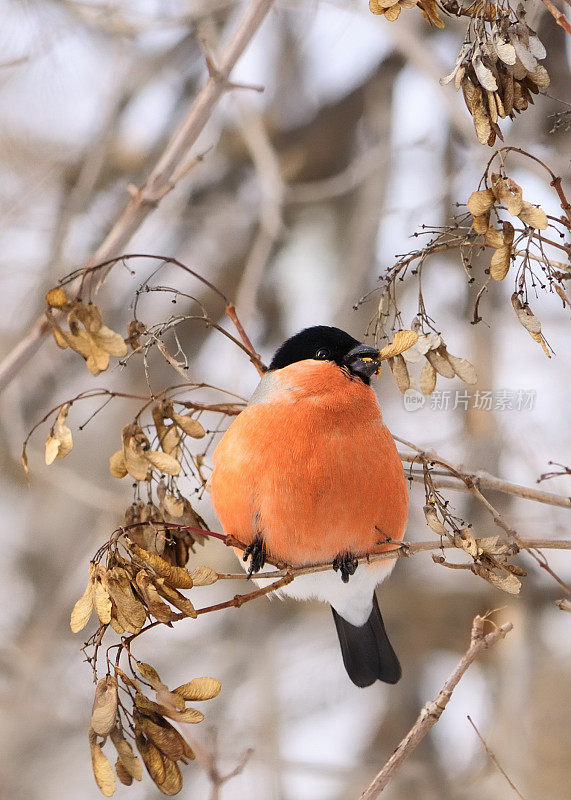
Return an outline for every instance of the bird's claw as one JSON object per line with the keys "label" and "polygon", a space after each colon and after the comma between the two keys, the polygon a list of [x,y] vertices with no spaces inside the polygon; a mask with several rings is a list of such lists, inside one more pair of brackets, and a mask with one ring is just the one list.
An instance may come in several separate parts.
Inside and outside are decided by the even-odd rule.
{"label": "bird's claw", "polygon": [[333,561],[333,570],[341,572],[341,578],[344,583],[348,583],[349,577],[355,573],[358,565],[358,560],[352,553],[344,552],[345,553],[338,554]]}
{"label": "bird's claw", "polygon": [[266,547],[263,539],[261,535],[256,535],[250,544],[245,548],[243,556],[243,561],[247,561],[250,557],[250,561],[248,569],[248,578],[263,568],[266,560]]}

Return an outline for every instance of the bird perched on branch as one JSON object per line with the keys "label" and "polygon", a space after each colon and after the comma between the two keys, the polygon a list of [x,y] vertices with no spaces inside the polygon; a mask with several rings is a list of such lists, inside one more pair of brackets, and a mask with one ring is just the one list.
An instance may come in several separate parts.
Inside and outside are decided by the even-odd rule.
{"label": "bird perched on branch", "polygon": [[295,566],[331,562],[335,570],[298,576],[280,592],[298,599],[316,598],[331,604],[346,671],[356,686],[370,686],[376,679],[394,684],[401,676],[401,667],[387,636],[374,589],[392,571],[393,558],[357,565],[357,558],[395,548],[405,533],[408,499],[403,469],[393,438],[383,423],[377,399],[369,384],[371,376],[379,370],[379,351],[360,342],[338,328],[318,326],[305,329],[281,345],[246,407],[228,429],[216,448],[211,486],[212,502],[225,531],[247,546],[243,554],[251,575],[262,568],[267,557]]}

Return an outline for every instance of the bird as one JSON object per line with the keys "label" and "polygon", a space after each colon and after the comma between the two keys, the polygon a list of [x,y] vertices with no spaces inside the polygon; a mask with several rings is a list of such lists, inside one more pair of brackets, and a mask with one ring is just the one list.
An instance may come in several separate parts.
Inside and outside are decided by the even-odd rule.
{"label": "bird", "polygon": [[260,571],[268,559],[297,567],[329,562],[334,569],[296,576],[279,594],[301,600],[318,599],[331,605],[345,669],[354,685],[365,688],[378,680],[394,685],[401,677],[401,666],[388,637],[374,589],[391,571],[396,559],[380,559],[358,563],[358,559],[398,547],[404,536],[408,512],[408,494],[403,467],[393,438],[383,421],[380,407],[369,380],[379,369],[379,351],[338,328],[319,325],[304,329],[285,341],[277,350],[248,403],[224,433],[215,450],[210,488],[212,504],[225,532],[244,545],[243,555],[250,577]]}

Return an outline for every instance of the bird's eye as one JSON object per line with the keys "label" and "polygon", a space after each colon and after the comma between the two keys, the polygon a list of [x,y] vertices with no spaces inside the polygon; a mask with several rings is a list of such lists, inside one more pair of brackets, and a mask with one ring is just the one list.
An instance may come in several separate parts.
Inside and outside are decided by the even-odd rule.
{"label": "bird's eye", "polygon": [[321,348],[316,352],[315,357],[317,359],[323,360],[327,360],[330,356],[330,352],[329,350],[325,348]]}

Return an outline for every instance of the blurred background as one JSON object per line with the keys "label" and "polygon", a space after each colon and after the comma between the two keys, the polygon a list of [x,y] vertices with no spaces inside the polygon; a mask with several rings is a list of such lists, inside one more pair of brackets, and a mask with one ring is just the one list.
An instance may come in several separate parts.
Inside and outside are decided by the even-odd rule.
{"label": "blurred background", "polygon": [[[461,97],[437,80],[452,69],[467,23],[448,19],[445,31],[432,29],[414,8],[393,24],[369,13],[366,1],[278,1],[233,74],[233,80],[265,86],[265,90],[229,92],[217,106],[191,155],[206,154],[147,219],[126,250],[178,258],[231,296],[252,341],[267,361],[282,339],[309,324],[336,324],[361,339],[377,308],[375,294],[355,312],[352,307],[399,255],[417,245],[409,238],[421,224],[443,225],[475,189],[492,151],[478,144]],[[137,656],[152,663],[171,687],[203,674],[220,678],[224,690],[204,707],[208,720],[190,732],[216,753],[222,770],[232,770],[248,746],[255,750],[244,770],[220,791],[224,800],[347,800],[358,797],[448,675],[467,646],[472,616],[498,608],[497,618],[514,622],[513,633],[470,668],[439,723],[384,791],[388,799],[500,800],[516,796],[484,751],[466,717],[471,717],[523,797],[556,800],[569,796],[570,638],[565,614],[554,605],[563,590],[527,557],[519,561],[529,572],[519,597],[509,597],[470,573],[439,568],[427,553],[399,563],[380,591],[381,607],[405,674],[399,685],[358,689],[349,682],[342,665],[330,611],[323,605],[263,600],[149,633],[138,642]],[[127,1],[3,0],[0,4],[0,319],[2,356],[10,352],[44,308],[44,294],[60,277],[88,261],[127,202],[129,185],[141,186],[205,80],[203,40],[220,53],[245,6],[232,0],[131,0]],[[145,394],[147,388],[141,362],[134,359],[93,379],[75,353],[59,351],[50,336],[1,396],[2,510],[0,577],[0,795],[21,800],[100,796],[91,775],[87,732],[93,694],[90,671],[69,628],[69,612],[85,586],[89,559],[121,521],[131,498],[130,486],[109,476],[108,459],[136,408],[117,400],[79,432],[95,406],[75,406],[69,420],[76,446],[66,461],[43,465],[44,428],[31,440],[29,486],[20,464],[21,444],[31,426],[56,404],[94,386]],[[494,286],[479,309],[485,322],[470,326],[475,296],[456,255],[441,255],[426,265],[423,288],[427,304],[452,353],[472,360],[480,378],[474,390],[535,392],[532,407],[524,410],[433,408],[407,411],[386,367],[377,385],[386,423],[394,433],[466,466],[533,487],[550,460],[568,463],[571,366],[565,352],[568,310],[542,292],[532,305],[556,354],[550,362],[514,318],[508,281]],[[569,101],[569,41],[540,3],[527,3],[529,20],[546,46],[551,94],[504,128],[506,143],[528,148],[568,181],[569,133],[550,130],[561,100]],[[242,352],[198,322],[179,331],[191,377],[248,397],[258,376]],[[114,270],[97,298],[106,323],[125,336],[135,290],[156,265],[144,259]],[[567,531],[563,508],[489,495],[523,537],[558,538]],[[529,200],[558,215],[557,199],[540,171],[520,159],[510,171]],[[220,301],[188,276],[167,266],[159,281],[196,295],[227,328]],[[461,493],[448,491],[449,499],[482,537],[497,532],[489,518]],[[225,548],[211,542],[189,561],[235,572],[237,563]],[[408,539],[431,538],[422,513],[423,485],[413,484]],[[208,779],[196,764],[184,768],[183,798],[209,798]],[[150,323],[170,316],[170,298],[155,293],[141,302],[140,317]],[[245,584],[222,582],[200,592],[205,604],[233,597]],[[149,361],[155,389],[181,380],[162,358]],[[160,793],[146,776],[141,784],[117,789],[118,797],[156,798]],[[416,311],[416,284],[404,282],[401,291],[405,326]],[[563,552],[547,551],[550,565],[565,579],[571,577]],[[196,505],[214,531],[219,529],[206,496]],[[555,478],[543,488],[568,496],[569,478]],[[438,389],[454,392],[465,384],[439,379]]]}

